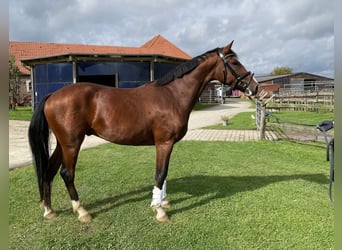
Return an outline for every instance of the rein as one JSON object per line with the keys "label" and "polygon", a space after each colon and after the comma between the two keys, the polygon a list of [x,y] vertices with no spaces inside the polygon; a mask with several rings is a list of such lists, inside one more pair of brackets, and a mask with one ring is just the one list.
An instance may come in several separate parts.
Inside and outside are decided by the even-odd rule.
{"label": "rein", "polygon": [[[225,57],[222,53],[222,49],[217,48],[217,53],[221,59],[224,65],[224,68],[223,72],[224,76],[224,80],[223,84],[227,85],[226,78],[227,72],[227,68],[231,74],[235,77],[236,83],[233,85],[238,86],[239,86],[244,89],[250,93],[249,86],[252,79],[254,75],[255,74],[250,71],[247,72],[241,76],[239,76],[228,62],[227,63],[226,57],[232,56],[236,56],[233,54],[229,54]],[[248,83],[243,81],[245,78],[250,75],[252,75],[249,80]]]}

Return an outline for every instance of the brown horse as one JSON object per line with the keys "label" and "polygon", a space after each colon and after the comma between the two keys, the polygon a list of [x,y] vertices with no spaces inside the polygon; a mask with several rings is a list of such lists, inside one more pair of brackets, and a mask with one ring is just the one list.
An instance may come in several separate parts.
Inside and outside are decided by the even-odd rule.
{"label": "brown horse", "polygon": [[[57,215],[51,207],[51,184],[61,165],[60,174],[64,181],[70,196],[74,212],[78,212],[78,219],[83,222],[90,221],[92,216],[81,206],[74,182],[75,167],[81,145],[86,135],[95,135],[113,143],[125,145],[156,145],[156,161],[155,184],[153,189],[151,206],[157,213],[156,217],[158,221],[167,221],[168,217],[163,208],[170,205],[166,198],[166,179],[168,171],[169,160],[174,144],[183,138],[187,131],[188,121],[190,113],[208,82],[215,80],[242,91],[247,95],[256,95],[258,88],[258,84],[251,72],[246,70],[244,66],[239,62],[237,55],[231,48],[233,41],[226,46],[209,51],[180,65],[160,79],[132,89],[120,89],[89,83],[79,83],[67,86],[47,96],[40,102],[33,115],[29,128],[29,141],[33,156],[38,182],[41,205],[45,208],[44,217],[48,219],[53,218]],[[53,154],[49,157],[49,129],[53,132],[57,140],[57,144]]]}

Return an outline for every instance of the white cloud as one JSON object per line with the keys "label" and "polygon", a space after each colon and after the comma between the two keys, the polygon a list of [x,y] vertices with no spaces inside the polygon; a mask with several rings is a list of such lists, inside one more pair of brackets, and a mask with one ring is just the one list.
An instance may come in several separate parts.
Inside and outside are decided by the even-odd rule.
{"label": "white cloud", "polygon": [[168,0],[155,1],[139,0],[120,1],[116,0],[82,0],[74,1],[62,0],[53,2],[46,0],[18,0],[9,2],[9,40],[96,44],[107,45],[130,46],[140,46],[155,35],[160,34],[191,55],[195,56],[215,47],[221,47],[235,39],[234,47],[243,63],[257,74],[268,74],[277,66],[287,66],[292,68],[296,71],[305,71],[334,77],[333,54],[334,35],[333,2],[323,0],[290,0],[286,1],[264,0],[233,0],[229,1],[215,0],[200,0],[196,1]]}

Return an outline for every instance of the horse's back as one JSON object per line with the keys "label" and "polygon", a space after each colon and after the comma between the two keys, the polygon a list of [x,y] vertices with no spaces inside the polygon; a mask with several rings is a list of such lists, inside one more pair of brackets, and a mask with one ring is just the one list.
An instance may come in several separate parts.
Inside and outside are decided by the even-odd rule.
{"label": "horse's back", "polygon": [[86,95],[88,96],[98,91],[108,89],[115,89],[112,87],[89,82],[79,82],[75,84],[71,84],[59,89],[50,95],[54,98],[63,99],[72,97],[77,98],[75,97],[82,95],[80,96]]}

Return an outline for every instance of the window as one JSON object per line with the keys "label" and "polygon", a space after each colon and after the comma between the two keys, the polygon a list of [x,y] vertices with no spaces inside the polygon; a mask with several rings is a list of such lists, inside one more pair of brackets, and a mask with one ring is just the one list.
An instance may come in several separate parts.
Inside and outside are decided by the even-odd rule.
{"label": "window", "polygon": [[[79,80],[86,81],[91,81],[106,85],[112,85],[114,84],[104,82],[106,81],[110,81],[114,82],[115,78],[115,74],[117,74],[118,82],[118,86],[124,88],[130,88],[137,87],[149,81],[150,79],[150,67],[149,62],[83,62],[77,64],[78,74]],[[102,78],[99,76],[103,76]]]}
{"label": "window", "polygon": [[72,64],[68,63],[54,63],[50,64],[46,64],[36,65],[34,67],[34,80],[36,84],[41,83],[63,83],[67,82],[71,83],[73,79],[72,78]]}
{"label": "window", "polygon": [[72,83],[73,80],[72,75],[72,64],[68,63],[56,63],[52,64],[47,64],[47,70],[48,82],[51,83],[62,83],[67,82]]}
{"label": "window", "polygon": [[32,84],[31,80],[26,80],[25,83],[26,87],[26,91],[28,92],[32,92]]}
{"label": "window", "polygon": [[[67,85],[71,84],[73,80],[72,67],[72,63],[51,63],[49,64],[41,64],[33,66],[33,78],[35,86],[35,105],[47,94],[51,93]],[[32,86],[30,87],[27,88],[32,88]]]}

